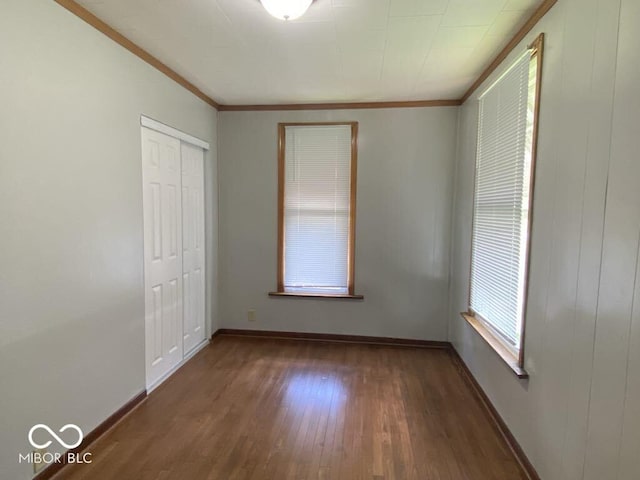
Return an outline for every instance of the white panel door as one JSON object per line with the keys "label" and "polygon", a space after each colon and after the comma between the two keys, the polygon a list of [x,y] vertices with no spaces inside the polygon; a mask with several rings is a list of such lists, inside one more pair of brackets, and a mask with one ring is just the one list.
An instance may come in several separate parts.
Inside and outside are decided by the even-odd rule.
{"label": "white panel door", "polygon": [[204,240],[204,149],[182,142],[182,206],[183,220],[182,224],[183,246],[183,285],[184,289],[183,314],[184,323],[183,340],[183,348],[186,355],[205,340],[205,290],[204,267],[205,263]]}
{"label": "white panel door", "polygon": [[181,153],[180,140],[146,128],[142,128],[142,154],[144,230],[146,369],[147,388],[153,386],[183,360],[183,316],[182,254]]}

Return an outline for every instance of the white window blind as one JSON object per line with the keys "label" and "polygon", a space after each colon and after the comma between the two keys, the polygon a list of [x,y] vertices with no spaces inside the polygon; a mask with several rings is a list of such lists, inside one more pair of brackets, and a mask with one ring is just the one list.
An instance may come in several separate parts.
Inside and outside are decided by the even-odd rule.
{"label": "white window blind", "polygon": [[349,237],[351,161],[351,125],[305,125],[305,126],[285,126],[284,244],[284,288],[286,292],[347,294],[349,285]]}
{"label": "white window blind", "polygon": [[470,311],[494,331],[510,347],[516,352],[520,350],[525,298],[526,269],[528,250],[529,205],[532,163],[532,145],[534,118],[537,56],[531,57],[531,52],[527,50],[480,98],[478,142],[475,183],[470,294]]}

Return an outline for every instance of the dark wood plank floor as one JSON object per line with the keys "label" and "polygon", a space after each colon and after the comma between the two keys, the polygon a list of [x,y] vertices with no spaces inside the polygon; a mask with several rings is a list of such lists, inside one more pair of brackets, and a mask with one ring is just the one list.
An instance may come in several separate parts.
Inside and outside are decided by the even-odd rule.
{"label": "dark wood plank floor", "polygon": [[94,460],[93,464],[68,466],[55,479],[91,479],[282,480],[286,479],[369,480],[513,480],[524,479],[516,461],[458,371],[448,350],[411,348],[220,336],[148,397],[146,401],[89,448]]}

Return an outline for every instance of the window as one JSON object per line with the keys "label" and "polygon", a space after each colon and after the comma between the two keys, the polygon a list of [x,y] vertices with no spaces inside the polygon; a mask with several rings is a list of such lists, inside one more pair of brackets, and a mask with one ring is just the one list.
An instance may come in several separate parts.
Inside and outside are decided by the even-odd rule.
{"label": "window", "polygon": [[354,294],[354,244],[357,144],[357,123],[279,124],[278,253],[278,266],[277,291],[272,295],[326,296],[331,297],[362,298]]}
{"label": "window", "polygon": [[495,82],[479,97],[479,119],[473,214],[469,311],[467,316],[472,318],[474,326],[483,330],[483,335],[511,365],[520,368],[523,364],[523,344],[533,179],[535,157],[543,35]]}

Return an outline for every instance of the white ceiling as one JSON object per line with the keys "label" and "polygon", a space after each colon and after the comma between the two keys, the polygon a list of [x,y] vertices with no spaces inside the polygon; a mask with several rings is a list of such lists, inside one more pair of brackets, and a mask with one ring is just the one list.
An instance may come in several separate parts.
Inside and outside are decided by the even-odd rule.
{"label": "white ceiling", "polygon": [[316,0],[304,16],[295,21],[283,22],[271,17],[256,0],[77,0],[82,5],[125,36],[186,78],[221,104],[259,104],[453,99],[460,97],[543,0]]}

